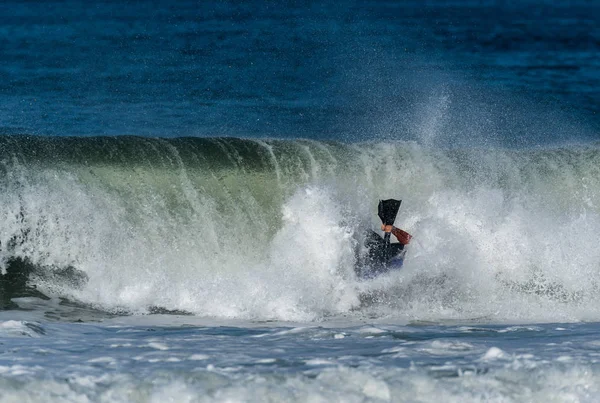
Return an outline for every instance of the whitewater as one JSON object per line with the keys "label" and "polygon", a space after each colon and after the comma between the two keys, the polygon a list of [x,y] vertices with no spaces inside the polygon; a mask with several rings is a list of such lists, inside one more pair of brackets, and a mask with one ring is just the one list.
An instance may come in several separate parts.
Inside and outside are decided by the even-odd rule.
{"label": "whitewater", "polygon": [[[433,149],[411,142],[340,143],[315,141],[220,138],[53,138],[6,136],[2,138],[1,246],[3,310],[0,334],[9,348],[1,362],[3,399],[43,400],[49,392],[55,401],[241,401],[430,401],[440,397],[447,401],[594,401],[598,396],[597,335],[599,263],[599,149],[595,144],[526,149]],[[403,269],[368,281],[354,272],[363,231],[378,228],[377,200],[392,197],[404,199],[396,224],[415,235]]]}
{"label": "whitewater", "polygon": [[[600,320],[599,311],[591,302],[597,298],[600,254],[595,246],[600,227],[598,170],[600,154],[596,145],[527,150],[432,150],[410,143],[339,144],[310,141],[245,140],[221,138],[168,140],[130,137],[91,139],[4,137],[1,259],[3,272],[29,269],[28,285],[46,296],[62,297],[104,310],[145,313],[157,308],[219,318],[318,321],[342,314],[425,320],[480,318],[491,322]],[[416,235],[403,271],[364,282],[354,273],[363,230],[379,227],[375,210],[379,198],[398,197],[405,200],[396,224]]]}

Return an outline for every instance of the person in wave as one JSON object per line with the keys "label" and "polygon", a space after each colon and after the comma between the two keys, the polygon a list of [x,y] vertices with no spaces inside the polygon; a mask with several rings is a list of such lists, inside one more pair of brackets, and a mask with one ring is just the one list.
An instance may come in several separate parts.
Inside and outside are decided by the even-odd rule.
{"label": "person in wave", "polygon": [[[392,225],[388,225],[382,224],[380,229],[386,233],[390,233],[396,237],[400,246],[398,250],[403,250],[405,246],[409,244],[411,239],[412,239],[412,235],[407,232]],[[390,244],[393,245],[395,244]]]}
{"label": "person in wave", "polygon": [[[385,232],[383,237],[373,231],[368,231],[366,237],[364,245],[367,251],[366,255],[361,260],[357,272],[362,278],[372,278],[377,276],[402,267],[406,252],[405,246],[409,244],[412,238],[411,234],[393,225],[401,203],[400,200],[389,199],[380,201],[378,214],[382,221],[381,230]],[[391,242],[391,234],[398,240],[398,243]]]}

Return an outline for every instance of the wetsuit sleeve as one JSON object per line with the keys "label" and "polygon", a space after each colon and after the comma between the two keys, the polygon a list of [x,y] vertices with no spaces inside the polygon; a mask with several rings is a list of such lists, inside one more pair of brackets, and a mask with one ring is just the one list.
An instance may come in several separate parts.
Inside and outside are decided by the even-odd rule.
{"label": "wetsuit sleeve", "polygon": [[410,234],[398,228],[394,227],[392,227],[392,233],[398,240],[401,244],[405,245],[409,244],[412,237]]}

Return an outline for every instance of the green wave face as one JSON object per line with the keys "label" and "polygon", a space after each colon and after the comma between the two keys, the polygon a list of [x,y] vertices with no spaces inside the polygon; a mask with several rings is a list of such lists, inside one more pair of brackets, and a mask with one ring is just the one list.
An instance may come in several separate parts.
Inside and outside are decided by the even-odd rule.
{"label": "green wave face", "polygon": [[[104,308],[143,312],[153,305],[208,316],[295,320],[314,320],[337,314],[384,315],[425,319],[487,317],[491,320],[559,320],[600,318],[600,309],[587,302],[597,299],[600,253],[597,246],[600,229],[600,151],[597,146],[528,150],[479,149],[471,150],[434,150],[411,143],[373,143],[355,144],[226,138],[147,139],[134,137],[58,138],[7,136],[0,138],[0,226],[0,262],[5,274],[16,258],[35,267],[27,282],[46,295],[60,295]],[[376,206],[380,197],[404,199],[396,224],[415,235],[404,270],[366,283],[357,279],[353,271],[364,228],[377,228]],[[48,273],[71,267],[85,275],[85,283],[59,281]]]}

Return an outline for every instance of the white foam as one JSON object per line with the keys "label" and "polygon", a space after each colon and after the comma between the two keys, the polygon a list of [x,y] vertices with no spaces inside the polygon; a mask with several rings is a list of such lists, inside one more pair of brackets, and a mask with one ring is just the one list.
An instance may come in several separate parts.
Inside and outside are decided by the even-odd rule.
{"label": "white foam", "polygon": [[395,353],[400,352],[406,349],[406,347],[398,346],[396,347],[395,347],[384,349],[380,352],[385,353]]}
{"label": "white foam", "polygon": [[514,332],[523,331],[540,331],[543,329],[537,326],[512,326],[507,328],[498,330],[497,332],[500,333]]}
{"label": "white foam", "polygon": [[201,360],[206,360],[210,358],[210,356],[203,354],[194,354],[190,356],[187,358],[190,360],[196,361]]}
{"label": "white foam", "polygon": [[359,334],[376,335],[381,335],[379,334],[389,333],[386,330],[374,327],[368,326],[370,327],[363,327],[358,330]]}
{"label": "white foam", "polygon": [[439,340],[435,340],[431,343],[431,347],[435,349],[446,350],[465,351],[473,349],[475,347],[471,343],[456,341]]}
{"label": "white foam", "polygon": [[[295,334],[304,333],[310,330],[311,329],[315,329],[312,327],[297,327],[293,328],[279,331],[274,333],[272,335],[277,336],[290,335]],[[263,336],[261,335],[257,335],[259,336],[254,336],[256,337]],[[270,335],[271,335],[271,334],[267,334]]]}
{"label": "white foam", "polygon": [[92,363],[106,363],[113,364],[116,362],[114,358],[112,357],[99,357],[95,358],[87,360],[87,362]]}
{"label": "white foam", "polygon": [[272,358],[263,358],[265,359],[260,359],[255,361],[255,363],[260,364],[268,364],[275,363],[276,361],[276,359]]}
{"label": "white foam", "polygon": [[[168,400],[181,401],[288,401],[292,402],[313,401],[376,401],[397,402],[412,401],[417,397],[420,402],[435,402],[534,401],[596,401],[600,396],[600,375],[589,366],[573,366],[563,370],[558,367],[527,368],[517,369],[499,367],[480,374],[474,369],[446,365],[431,367],[433,373],[415,368],[405,370],[393,367],[374,368],[370,366],[355,368],[332,366],[313,368],[317,376],[290,373],[274,374],[221,374],[220,370],[209,364],[206,370],[198,369],[186,374],[175,372],[166,377],[162,369],[157,372],[145,371],[143,376],[111,372],[100,376],[76,374],[56,378],[40,369],[39,374],[43,379],[31,378],[32,372],[23,367],[0,368],[3,377],[0,381],[3,397],[7,401],[44,402],[51,396],[53,400],[78,402],[101,401],[122,402],[131,401],[133,390],[140,401],[156,402]],[[459,376],[440,376],[445,371],[458,371]]]}
{"label": "white foam", "polygon": [[40,337],[44,331],[41,325],[22,321],[9,320],[7,321],[0,322],[0,336],[5,337],[19,337],[23,336],[28,337]]}
{"label": "white foam", "polygon": [[130,347],[133,345],[130,343],[124,343],[120,344],[116,343],[109,346],[112,348],[117,348]]}
{"label": "white foam", "polygon": [[148,342],[148,347],[152,347],[151,348],[164,351],[165,350],[169,350],[169,348],[166,344],[158,342],[150,342],[149,344]]}
{"label": "white foam", "polygon": [[485,361],[500,359],[506,357],[506,353],[502,350],[496,347],[492,347],[487,350],[487,351],[482,357],[481,359]]}
{"label": "white foam", "polygon": [[315,366],[325,365],[329,365],[333,364],[330,360],[318,359],[310,359],[305,361],[306,365]]}

